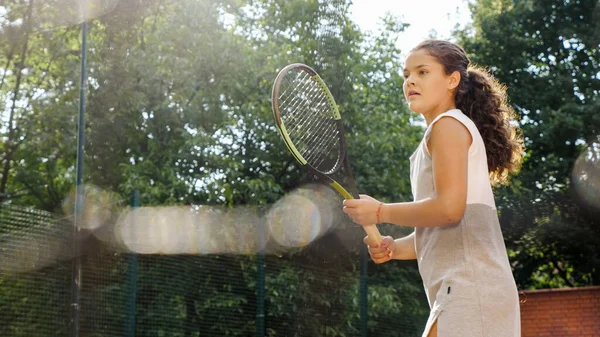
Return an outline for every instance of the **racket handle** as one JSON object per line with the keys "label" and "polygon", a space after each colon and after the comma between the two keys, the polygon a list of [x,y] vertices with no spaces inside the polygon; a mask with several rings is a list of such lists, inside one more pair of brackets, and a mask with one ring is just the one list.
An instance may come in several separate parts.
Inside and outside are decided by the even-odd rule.
{"label": "racket handle", "polygon": [[374,223],[373,225],[367,226],[363,226],[364,229],[367,234],[376,244],[380,244],[382,241],[382,237],[376,225]]}

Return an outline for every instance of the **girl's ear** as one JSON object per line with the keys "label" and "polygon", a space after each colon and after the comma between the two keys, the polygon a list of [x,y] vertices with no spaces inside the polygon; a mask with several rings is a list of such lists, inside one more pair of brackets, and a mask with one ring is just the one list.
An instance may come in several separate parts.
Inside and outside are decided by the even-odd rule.
{"label": "girl's ear", "polygon": [[460,73],[458,71],[454,71],[453,73],[448,76],[448,90],[453,90],[458,87],[461,77]]}

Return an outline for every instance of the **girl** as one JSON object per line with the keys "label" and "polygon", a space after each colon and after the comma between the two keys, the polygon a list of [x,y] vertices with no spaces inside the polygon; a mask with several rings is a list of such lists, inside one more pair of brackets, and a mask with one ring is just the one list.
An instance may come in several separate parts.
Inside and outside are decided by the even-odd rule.
{"label": "girl", "polygon": [[380,246],[374,245],[367,236],[365,240],[374,263],[382,263],[394,259],[417,259],[418,265],[431,311],[423,333],[423,337],[476,337],[489,336],[520,337],[520,318],[518,292],[512,273],[498,219],[491,183],[506,182],[508,174],[517,170],[522,154],[522,139],[510,121],[514,113],[507,103],[504,88],[489,74],[481,68],[470,66],[470,61],[461,47],[449,42],[437,40],[426,40],[410,51],[405,63],[403,90],[409,109],[424,116],[427,126],[422,142],[410,158],[410,176],[414,202],[398,203],[382,203],[369,196],[361,195],[361,199],[344,201],[344,210],[354,221],[364,226],[383,222],[416,228],[410,236],[394,240],[386,236]]}

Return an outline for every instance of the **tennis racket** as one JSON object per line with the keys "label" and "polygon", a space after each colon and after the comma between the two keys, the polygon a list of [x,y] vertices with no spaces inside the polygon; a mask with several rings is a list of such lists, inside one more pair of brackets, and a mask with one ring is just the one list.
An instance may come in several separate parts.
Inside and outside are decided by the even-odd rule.
{"label": "tennis racket", "polygon": [[[297,63],[288,65],[281,70],[276,77],[272,92],[272,107],[276,124],[288,149],[299,163],[322,181],[329,184],[346,199],[359,199],[358,193],[349,163],[349,159],[346,150],[342,119],[335,101],[331,93],[324,82],[316,72],[307,65]],[[373,225],[363,227],[370,238],[379,244],[382,238],[377,226]]]}

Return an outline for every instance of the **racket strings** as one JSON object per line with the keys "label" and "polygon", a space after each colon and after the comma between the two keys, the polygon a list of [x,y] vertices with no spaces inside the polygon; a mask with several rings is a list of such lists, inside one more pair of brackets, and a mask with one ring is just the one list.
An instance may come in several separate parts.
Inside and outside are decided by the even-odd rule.
{"label": "racket strings", "polygon": [[[301,138],[301,142],[312,145],[308,149],[313,149],[305,154],[305,159],[315,167],[320,169],[323,163],[328,164],[328,168],[333,168],[336,162],[331,162],[332,159],[337,159],[337,151],[333,152],[332,150],[339,149],[337,139],[338,141],[338,134],[337,127],[334,122],[329,120],[318,125],[314,132],[307,134]],[[330,128],[325,124],[334,124],[330,126],[335,127],[335,132],[331,132],[327,133],[326,129]],[[331,161],[326,162],[327,158]]]}
{"label": "racket strings", "polygon": [[[291,134],[300,134],[298,139],[294,142],[297,143],[304,148],[308,148],[308,146],[327,151],[336,143],[331,141],[335,139],[335,135],[330,133],[326,133],[327,129],[332,129],[326,124],[331,124],[331,121],[324,121],[324,123],[317,124],[316,127],[308,127],[312,132],[301,134],[299,133],[302,129],[307,127],[309,119],[314,115],[308,114],[303,118],[298,120],[297,122],[291,129]],[[316,158],[314,156],[310,156],[305,159],[310,160],[313,165],[312,160]],[[327,138],[319,137],[321,135],[330,135]],[[324,151],[320,151],[316,152],[310,152],[314,155]],[[291,109],[297,110],[298,106]],[[319,105],[315,105],[316,108],[320,108]],[[324,146],[325,143],[329,146]]]}
{"label": "racket strings", "polygon": [[[308,108],[319,108],[323,104],[327,105],[328,103],[326,97],[322,93],[320,88],[318,86],[315,91],[314,81],[311,80],[306,73],[302,72],[298,75],[303,75],[305,76],[297,82],[299,82],[296,86],[292,88],[292,91],[301,92],[305,93],[307,98],[309,99]],[[295,116],[293,112],[297,111],[298,105],[303,102],[301,96],[296,94],[291,94],[293,104],[291,108],[293,110],[287,115],[294,119]],[[298,122],[297,125],[300,126],[306,122],[312,115],[310,114],[303,114],[303,115]],[[288,103],[289,102],[285,101],[281,105]],[[316,101],[317,96],[320,100]],[[299,80],[297,75],[296,80]]]}
{"label": "racket strings", "polygon": [[[306,73],[302,72],[304,76],[299,84],[294,87],[295,90],[301,90],[301,92],[309,93],[305,96],[309,99],[309,102],[315,102],[310,105],[313,111],[320,112],[322,118],[322,111],[329,108],[329,104],[321,89]],[[314,145],[314,141],[319,139],[319,135],[322,135],[330,126],[331,122],[331,118],[326,119],[329,123],[322,123],[317,126],[316,132],[307,133],[297,140],[304,144],[308,143]],[[301,118],[295,123],[295,127],[290,127],[291,133],[299,131],[314,114],[304,114],[303,118]],[[327,143],[331,145],[335,145],[335,142],[330,141],[336,139],[337,131],[337,127],[333,121],[333,127],[335,127],[335,134],[329,133],[329,137],[325,138],[321,138],[321,142],[315,145],[322,150],[323,148],[323,143]],[[299,111],[298,104],[293,104],[291,108],[294,111]],[[331,148],[330,146],[324,148],[327,150]],[[313,98],[319,97],[318,101]],[[293,100],[293,102],[297,102],[298,99]],[[312,85],[313,88],[306,88]],[[283,103],[288,103],[287,101]]]}
{"label": "racket strings", "polygon": [[319,84],[307,73],[299,70],[298,74],[290,74],[283,80],[281,93],[279,96],[281,117],[285,125],[291,140],[306,161],[319,170],[328,171],[335,167],[339,154],[339,131],[327,98]]}
{"label": "racket strings", "polygon": [[[307,133],[301,136],[297,141],[298,143],[311,146],[315,149],[320,151],[314,151],[308,155],[313,155],[318,154],[323,152],[326,153],[333,147],[335,147],[338,134],[337,129],[335,133],[326,133],[330,128],[328,124],[335,124],[332,126],[336,127],[335,123],[330,120],[327,120],[317,125],[313,132]],[[317,159],[313,156],[305,158],[305,159],[313,164],[312,160]],[[301,128],[297,127],[293,132]],[[305,120],[310,117],[305,117],[304,121]]]}
{"label": "racket strings", "polygon": [[[331,150],[334,150],[337,146],[338,132],[335,134],[330,134],[329,136],[323,137],[321,141],[317,144],[317,148],[322,149],[322,153],[316,151],[310,154],[307,160],[307,162],[315,163],[312,165],[316,167],[321,167],[322,164],[328,159],[327,154],[331,154]],[[333,167],[337,163],[333,162],[328,164]],[[335,157],[337,160],[337,152]]]}
{"label": "racket strings", "polygon": [[[327,99],[318,86],[306,73],[302,72],[304,76],[298,82],[298,76],[295,77],[297,83],[288,86],[294,91],[303,92],[305,95],[292,95],[291,100],[287,99],[283,99],[281,104],[285,111],[283,118],[285,123],[289,125],[288,129],[291,134],[297,134],[311,124],[306,123],[312,119],[318,123],[320,119],[314,119],[316,114],[320,114],[321,119],[323,119],[323,113],[321,112],[329,107]],[[301,135],[296,139],[294,143],[300,143],[297,145],[315,145],[315,140],[319,139],[319,134],[323,134],[329,128],[331,123],[319,123],[316,128],[307,128],[312,132]],[[300,118],[295,118],[302,109],[301,105],[308,105],[308,111],[313,113],[303,113]],[[334,135],[330,134],[329,139],[335,139]],[[323,143],[316,144],[322,148]],[[286,90],[284,94],[290,91]]]}

